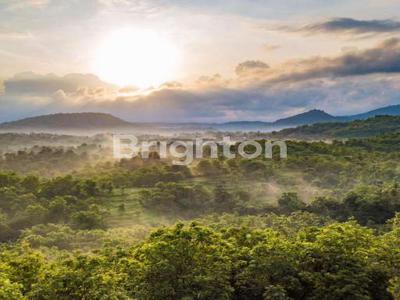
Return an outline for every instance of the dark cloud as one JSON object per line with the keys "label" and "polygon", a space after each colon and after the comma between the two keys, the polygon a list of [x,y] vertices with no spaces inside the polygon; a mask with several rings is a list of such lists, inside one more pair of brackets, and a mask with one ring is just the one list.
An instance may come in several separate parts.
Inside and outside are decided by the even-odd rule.
{"label": "dark cloud", "polygon": [[275,70],[275,74],[264,80],[272,82],[304,80],[331,77],[341,77],[365,75],[380,73],[400,73],[400,40],[393,38],[385,41],[376,47],[370,49],[357,51],[347,52],[340,56],[332,58],[320,57],[299,61],[289,63],[283,66],[281,70]]}
{"label": "dark cloud", "polygon": [[311,33],[350,33],[354,34],[377,33],[385,33],[400,32],[400,22],[393,20],[389,19],[379,20],[360,20],[349,18],[335,18],[324,22],[312,24],[302,27],[299,31]]}
{"label": "dark cloud", "polygon": [[256,60],[249,60],[239,64],[236,68],[235,71],[238,76],[247,76],[253,74],[261,73],[265,71],[267,69],[269,69],[269,65],[262,61]]}
{"label": "dark cloud", "polygon": [[194,122],[223,122],[229,120],[275,120],[293,113],[314,108],[320,108],[334,114],[344,114],[360,112],[386,105],[398,103],[398,97],[400,90],[399,82],[400,76],[396,75],[392,78],[382,75],[371,75],[367,77],[340,78],[327,80],[316,80],[277,84],[269,88],[215,88],[207,90],[169,89],[157,91],[149,95],[136,98],[132,101],[128,98],[120,98],[115,102],[88,103],[84,110],[111,112],[128,120],[137,121]]}
{"label": "dark cloud", "polygon": [[[87,111],[93,111],[108,112],[116,115],[128,120],[135,121],[178,122],[222,122],[228,120],[259,119],[263,120],[272,119],[277,119],[288,110],[293,110],[293,108],[301,109],[308,106],[309,102],[321,97],[314,96],[308,89],[300,90],[296,88],[291,88],[283,90],[277,89],[272,91],[218,88],[208,90],[166,89],[156,91],[148,95],[136,97],[119,97],[113,101],[91,101],[79,104],[80,110]],[[77,109],[77,107],[71,106],[67,109]]]}

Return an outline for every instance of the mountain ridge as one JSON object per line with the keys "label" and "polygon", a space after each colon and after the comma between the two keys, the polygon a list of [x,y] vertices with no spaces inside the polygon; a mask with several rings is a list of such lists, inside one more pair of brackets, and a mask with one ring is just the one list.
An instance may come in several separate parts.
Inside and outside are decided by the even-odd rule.
{"label": "mountain ridge", "polygon": [[305,125],[294,128],[287,128],[280,131],[270,133],[272,138],[285,139],[334,139],[338,138],[342,139],[353,138],[363,138],[395,133],[400,132],[400,116],[377,115],[366,119],[360,119],[347,122],[319,123],[309,125]]}
{"label": "mountain ridge", "polygon": [[372,117],[381,115],[400,116],[400,105],[391,105],[363,113],[346,116],[334,116],[320,109],[314,109],[285,118],[282,118],[272,122],[256,121],[235,121],[220,123],[167,123],[149,122],[135,123],[127,121],[108,113],[94,112],[62,113],[49,114],[26,118],[0,124],[0,130],[23,129],[103,129],[110,128],[159,127],[175,129],[207,130],[205,129],[228,130],[251,130],[255,131],[260,130],[276,130],[320,123],[336,123],[347,122],[357,120],[363,120]]}
{"label": "mountain ridge", "polygon": [[352,120],[360,120],[375,116],[382,115],[392,115],[400,116],[400,105],[389,105],[391,106],[387,106],[375,109],[367,112],[349,116],[350,117],[346,117]]}
{"label": "mountain ridge", "polygon": [[292,125],[309,124],[332,121],[333,122],[337,120],[337,117],[334,116],[329,114],[322,110],[316,109],[312,109],[312,110],[289,117],[276,120],[273,124],[278,126],[281,125]]}
{"label": "mountain ridge", "polygon": [[57,129],[72,128],[70,129],[81,128],[85,129],[123,127],[130,126],[132,123],[126,121],[107,113],[89,112],[82,112],[78,113],[61,113],[42,115],[0,124],[0,129],[15,128],[47,128],[49,127]]}

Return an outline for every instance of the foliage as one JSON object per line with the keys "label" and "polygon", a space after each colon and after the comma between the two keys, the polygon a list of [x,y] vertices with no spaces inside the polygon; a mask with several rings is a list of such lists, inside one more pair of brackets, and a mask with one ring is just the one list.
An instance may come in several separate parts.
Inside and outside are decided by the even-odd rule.
{"label": "foliage", "polygon": [[17,245],[0,250],[2,265],[0,276],[3,283],[0,292],[4,295],[15,295],[15,299],[107,299],[256,299],[393,299],[392,295],[397,296],[399,261],[381,260],[385,256],[396,256],[399,249],[389,248],[381,239],[394,241],[392,235],[397,228],[383,235],[375,235],[372,230],[352,222],[334,223],[322,226],[305,226],[293,235],[284,235],[270,228],[256,229],[245,227],[224,227],[219,230],[193,223],[186,225],[179,223],[172,227],[157,230],[141,243],[135,246],[116,248],[105,246],[99,251],[83,254],[59,255],[50,260],[45,260],[43,256],[28,247]]}
{"label": "foliage", "polygon": [[[222,158],[198,160],[192,167],[174,166],[154,155],[147,162],[140,158],[112,162],[105,161],[92,166],[82,165],[79,172],[64,173],[66,166],[61,166],[61,160],[69,157],[64,164],[77,159],[77,164],[90,159],[84,153],[100,153],[96,146],[84,145],[68,150],[37,148],[6,155],[0,163],[0,259],[0,299],[227,299],[231,300],[298,299],[395,299],[400,297],[400,195],[399,136],[397,132],[366,139],[352,139],[345,141],[320,142],[288,141],[289,158],[227,159]],[[395,119],[383,117],[345,125],[347,132],[365,131],[369,136],[378,128],[397,126]],[[55,167],[55,173],[47,172],[45,177],[30,174],[26,171]],[[365,127],[374,122],[375,129]]]}

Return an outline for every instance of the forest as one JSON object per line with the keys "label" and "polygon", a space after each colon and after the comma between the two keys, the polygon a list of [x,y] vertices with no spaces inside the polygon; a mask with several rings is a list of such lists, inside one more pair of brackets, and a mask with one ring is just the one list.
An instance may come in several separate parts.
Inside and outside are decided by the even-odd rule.
{"label": "forest", "polygon": [[0,300],[400,300],[400,0],[12,0],[0,0]]}
{"label": "forest", "polygon": [[[48,135],[2,135],[1,140],[13,140],[13,150],[4,149],[0,165],[0,299],[204,299],[216,300],[321,299],[400,299],[400,181],[399,146],[400,134],[394,130],[365,137],[320,141],[288,140],[288,158],[282,159],[275,152],[272,159],[261,157],[249,160],[239,157],[233,159],[204,157],[187,166],[177,166],[152,154],[149,159],[134,158],[118,160],[113,159],[105,137],[80,137]],[[51,140],[60,143],[51,147]]]}
{"label": "forest", "polygon": [[370,137],[387,133],[398,132],[400,128],[399,124],[400,120],[400,116],[378,115],[379,116],[372,117],[365,120],[357,120],[350,122],[338,122],[316,123],[316,124],[300,126],[295,128],[289,128],[276,132],[274,132],[270,135],[275,138],[318,139],[351,138]]}

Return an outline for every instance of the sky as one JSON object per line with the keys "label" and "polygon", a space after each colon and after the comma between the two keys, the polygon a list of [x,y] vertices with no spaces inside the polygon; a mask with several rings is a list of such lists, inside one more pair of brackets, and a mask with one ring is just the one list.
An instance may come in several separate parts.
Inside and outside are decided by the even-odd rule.
{"label": "sky", "polygon": [[195,1],[173,0],[0,0],[0,122],[49,113],[94,111],[110,113],[130,121],[183,122],[221,122],[243,120],[270,121],[312,109],[321,109],[334,115],[345,115],[363,112],[387,105],[400,104],[400,19],[396,14],[400,9],[400,1],[396,0],[201,0]]}

